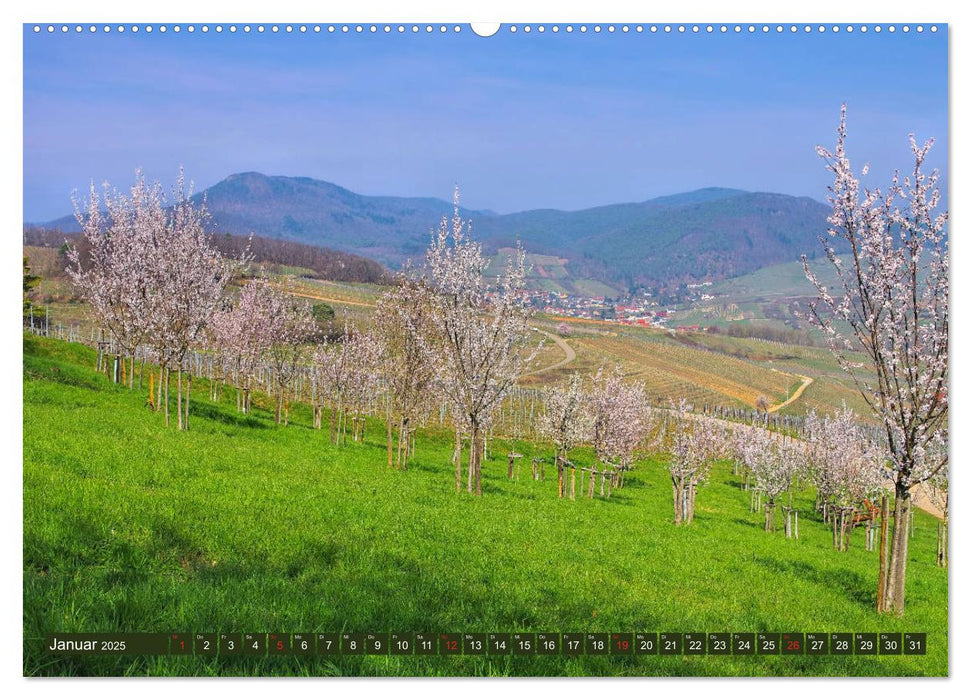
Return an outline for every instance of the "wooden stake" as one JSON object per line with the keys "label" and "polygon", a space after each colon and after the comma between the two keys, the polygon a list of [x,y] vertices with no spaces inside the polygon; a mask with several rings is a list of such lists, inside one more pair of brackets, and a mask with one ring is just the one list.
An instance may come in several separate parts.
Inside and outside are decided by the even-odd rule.
{"label": "wooden stake", "polygon": [[879,566],[877,600],[877,612],[884,612],[886,601],[887,565],[888,528],[889,512],[889,496],[883,495],[881,502],[880,521],[879,554]]}

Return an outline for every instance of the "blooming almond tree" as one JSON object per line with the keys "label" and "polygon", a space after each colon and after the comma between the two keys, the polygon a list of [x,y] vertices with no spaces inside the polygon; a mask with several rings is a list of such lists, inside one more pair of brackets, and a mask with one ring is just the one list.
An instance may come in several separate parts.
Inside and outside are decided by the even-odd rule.
{"label": "blooming almond tree", "polygon": [[795,480],[804,468],[805,460],[804,444],[786,436],[759,427],[739,426],[735,429],[743,438],[736,442],[741,445],[743,459],[747,468],[754,479],[756,488],[765,495],[765,531],[770,532],[774,529],[775,513],[779,497],[789,492],[791,505],[791,490]]}
{"label": "blooming almond tree", "polygon": [[353,391],[355,357],[353,344],[350,340],[352,335],[346,326],[343,335],[337,342],[323,343],[317,346],[313,355],[313,371],[318,377],[317,382],[323,395],[331,403],[330,443],[340,446],[346,443],[346,419],[347,407]]}
{"label": "blooming almond tree", "polygon": [[[433,337],[435,331],[431,314],[432,308],[428,287],[420,280],[413,280],[403,277],[397,287],[383,295],[378,301],[375,317],[374,331],[380,352],[379,367],[385,396],[387,452],[388,467],[406,468],[409,451],[409,438],[418,417],[434,395],[436,370],[435,360],[437,347]],[[397,455],[395,456],[393,442],[395,425],[397,429]]]}
{"label": "blooming almond tree", "polygon": [[554,457],[558,473],[560,496],[563,496],[563,468],[569,451],[590,438],[591,421],[587,412],[580,373],[574,373],[566,386],[554,386],[547,390],[545,398],[545,410],[537,420],[537,430],[542,437],[553,443],[555,452]]}
{"label": "blooming almond tree", "polygon": [[234,303],[227,302],[214,313],[210,326],[214,350],[219,353],[227,375],[232,377],[237,389],[237,410],[245,414],[251,409],[251,392],[256,373],[265,354],[274,342],[271,314],[274,304],[274,291],[267,277],[262,272],[259,276],[244,283]]}
{"label": "blooming almond tree", "polygon": [[623,384],[621,370],[619,366],[611,373],[606,373],[602,366],[595,377],[590,398],[590,409],[592,416],[592,437],[594,449],[600,462],[616,461],[623,469],[630,468],[634,452],[643,440],[647,431],[649,415],[645,393],[642,387]]}
{"label": "blooming almond tree", "polygon": [[[872,516],[876,509],[872,502],[880,495],[891,476],[886,467],[887,461],[885,449],[871,438],[861,425],[855,413],[844,406],[839,412],[819,418],[814,412],[808,414],[804,433],[807,446],[808,472],[814,483],[827,520],[832,520],[834,548],[846,551],[856,514],[864,509]],[[867,517],[868,534],[874,517]]]}
{"label": "blooming almond tree", "polygon": [[[824,523],[829,523],[830,511],[834,506],[838,489],[838,476],[840,469],[839,463],[842,452],[842,437],[855,428],[852,419],[852,413],[845,408],[834,416],[819,416],[814,409],[807,413],[802,433],[807,445],[807,474],[816,488],[816,510],[820,512]],[[837,428],[838,423],[846,426],[842,429]]]}
{"label": "blooming almond tree", "polygon": [[718,421],[690,413],[691,408],[685,399],[681,399],[672,409],[666,418],[660,440],[663,450],[669,454],[668,468],[672,481],[675,525],[690,524],[693,520],[697,486],[706,478],[712,462],[721,457],[727,443],[723,428]]}
{"label": "blooming almond tree", "polygon": [[151,309],[158,304],[160,294],[159,279],[152,271],[156,241],[165,229],[165,216],[162,188],[159,184],[148,185],[140,173],[136,172],[135,182],[127,196],[111,192],[105,183],[103,202],[92,185],[89,199],[84,206],[75,199],[75,215],[79,223],[86,250],[84,254],[75,246],[69,246],[67,256],[70,264],[67,270],[69,276],[89,306],[99,326],[107,332],[130,361],[129,386],[133,386],[135,351],[150,333]]}
{"label": "blooming almond tree", "polygon": [[276,395],[274,416],[276,423],[288,424],[289,414],[289,402],[295,380],[307,351],[307,344],[316,332],[316,328],[309,303],[305,300],[294,296],[292,282],[287,280],[281,288],[270,287],[265,302],[265,322],[271,342],[265,353],[271,372]]}
{"label": "blooming almond tree", "polygon": [[195,344],[203,341],[205,331],[220,303],[226,285],[239,269],[241,262],[224,258],[213,244],[209,230],[210,217],[204,200],[198,204],[191,199],[191,185],[186,186],[184,174],[181,170],[173,194],[173,201],[166,211],[165,226],[155,243],[151,273],[159,292],[156,304],[151,309],[151,332],[165,376],[166,418],[168,422],[168,388],[171,366],[177,367],[177,412],[179,429],[188,429],[189,395],[191,391],[191,372],[186,377],[185,395],[183,401],[183,380],[187,351]]}
{"label": "blooming almond tree", "polygon": [[[816,147],[834,178],[830,191],[829,239],[822,238],[825,252],[838,280],[831,290],[813,274],[804,256],[805,273],[816,288],[818,297],[810,306],[810,320],[825,332],[833,355],[851,376],[885,432],[894,489],[893,534],[878,596],[880,611],[903,615],[909,526],[913,489],[947,466],[948,350],[948,275],[947,212],[936,212],[940,203],[937,172],[924,173],[924,163],[933,141],[920,145],[910,136],[915,166],[902,182],[896,173],[886,190],[862,188],[846,153],[846,110],[843,106],[835,151]],[[844,259],[831,243],[840,238],[849,252]]]}
{"label": "blooming almond tree", "polygon": [[[526,274],[525,255],[520,247],[510,258],[504,274],[491,286],[484,274],[488,263],[479,243],[470,238],[470,225],[461,218],[458,207],[458,189],[455,190],[453,218],[444,217],[426,253],[429,282],[432,289],[432,318],[441,343],[440,360],[441,375],[454,417],[469,435],[468,492],[482,495],[481,464],[483,456],[483,431],[495,411],[536,354],[537,348],[527,348],[531,311],[522,295]],[[461,454],[456,454],[457,470],[461,470]]]}
{"label": "blooming almond tree", "polygon": [[570,378],[569,383],[564,386],[554,386],[546,391],[544,412],[537,420],[537,429],[543,437],[553,443],[557,458],[566,458],[568,452],[589,438],[591,422],[585,408],[582,379],[579,373],[574,373]]}
{"label": "blooming almond tree", "polygon": [[352,435],[355,442],[360,442],[363,438],[366,415],[372,412],[379,392],[382,388],[381,361],[381,350],[379,342],[371,332],[354,334],[345,341],[345,349],[350,360],[346,397],[346,401],[353,423]]}

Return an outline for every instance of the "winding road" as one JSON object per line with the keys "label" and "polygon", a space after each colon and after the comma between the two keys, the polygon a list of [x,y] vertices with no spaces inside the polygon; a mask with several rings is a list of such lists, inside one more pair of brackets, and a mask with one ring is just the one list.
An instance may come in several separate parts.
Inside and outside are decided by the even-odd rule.
{"label": "winding road", "polygon": [[[797,400],[803,393],[814,381],[812,377],[801,375],[794,375],[801,378],[803,382],[791,396],[785,401],[772,407],[768,408],[768,413],[774,413]],[[770,371],[779,372],[779,370],[772,368],[772,370]]]}
{"label": "winding road", "polygon": [[[577,356],[575,351],[563,338],[545,330],[537,329],[541,333],[550,338],[564,354],[563,358],[552,364],[525,374],[522,376],[530,376],[554,370],[567,365],[574,361]],[[814,381],[812,377],[801,375],[794,375],[800,377],[803,381],[800,387],[785,401],[768,409],[768,413],[773,413],[798,400],[803,393]],[[914,504],[919,508],[940,519],[943,515],[940,510],[930,502],[923,490],[918,490],[914,495]],[[295,293],[296,296],[332,303],[368,307],[375,307],[373,303],[330,298],[303,293]],[[772,371],[778,372],[780,371],[772,367]]]}
{"label": "winding road", "polygon": [[576,353],[572,347],[567,344],[563,338],[547,331],[539,329],[537,330],[551,339],[564,354],[564,358],[554,363],[542,368],[526,373],[522,376],[530,376],[554,370],[564,366],[572,362],[576,359]]}
{"label": "winding road", "polygon": [[[545,330],[539,329],[536,330],[551,339],[564,354],[562,359],[554,363],[527,373],[521,376],[530,376],[554,370],[573,362],[576,358],[576,353],[572,347],[567,344],[563,338]],[[295,296],[335,304],[374,308],[376,304],[367,302],[333,298],[311,294],[301,291],[290,292]]]}

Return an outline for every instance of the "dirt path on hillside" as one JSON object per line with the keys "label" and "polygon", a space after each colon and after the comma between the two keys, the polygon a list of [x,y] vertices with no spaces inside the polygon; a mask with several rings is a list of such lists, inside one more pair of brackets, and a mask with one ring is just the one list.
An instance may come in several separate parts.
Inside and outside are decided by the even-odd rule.
{"label": "dirt path on hillside", "polygon": [[[787,400],[768,409],[768,413],[773,413],[787,406],[797,400],[809,386],[813,383],[814,378],[802,375],[794,375],[799,377],[803,380],[802,384]],[[779,370],[772,368],[772,371],[779,372]]]}
{"label": "dirt path on hillside", "polygon": [[364,307],[375,308],[376,304],[374,303],[332,298],[309,294],[309,293],[293,291],[294,292],[290,292],[293,296],[320,301],[333,304],[348,305]]}
{"label": "dirt path on hillside", "polygon": [[[576,353],[574,349],[566,343],[564,339],[552,333],[542,330],[537,330],[551,339],[563,353],[564,357],[560,360],[547,366],[524,374],[523,376],[529,376],[557,369],[566,365],[572,362],[576,359]],[[315,295],[304,292],[293,292],[293,296],[336,304],[352,305],[354,306],[374,308],[376,305],[373,303],[357,301],[352,301]]]}
{"label": "dirt path on hillside", "polygon": [[[552,364],[525,374],[522,376],[530,376],[546,372],[566,366],[575,360],[577,355],[574,349],[561,337],[544,330],[538,331],[550,338],[565,355],[562,359]],[[938,518],[943,518],[943,513],[931,503],[922,489],[917,489],[913,496],[913,502],[916,507]],[[790,396],[788,400],[768,409],[768,413],[773,413],[796,401],[813,382],[813,378],[802,375],[794,375],[800,377],[803,381],[802,385]],[[376,307],[373,303],[350,301],[325,297],[303,293],[296,293],[295,296],[332,303],[366,307]],[[772,368],[772,371],[779,372],[779,370]],[[726,423],[732,423],[729,421],[722,421]]]}
{"label": "dirt path on hillside", "polygon": [[543,330],[538,331],[550,338],[564,354],[564,358],[554,363],[547,366],[524,374],[523,376],[530,376],[554,370],[564,366],[572,362],[576,359],[576,353],[574,349],[567,344],[563,338],[547,331]]}

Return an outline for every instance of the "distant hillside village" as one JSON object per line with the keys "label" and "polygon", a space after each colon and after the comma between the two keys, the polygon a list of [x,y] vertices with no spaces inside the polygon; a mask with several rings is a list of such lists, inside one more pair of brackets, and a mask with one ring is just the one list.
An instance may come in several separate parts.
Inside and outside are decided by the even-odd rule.
{"label": "distant hillside village", "polygon": [[612,299],[604,296],[581,296],[558,292],[530,290],[524,293],[531,306],[544,313],[554,316],[561,316],[680,331],[694,331],[703,330],[697,325],[671,327],[673,316],[677,313],[676,304],[691,304],[714,300],[715,296],[709,293],[712,282],[703,282],[683,285],[678,295],[673,300],[669,294],[662,298],[646,290]]}

